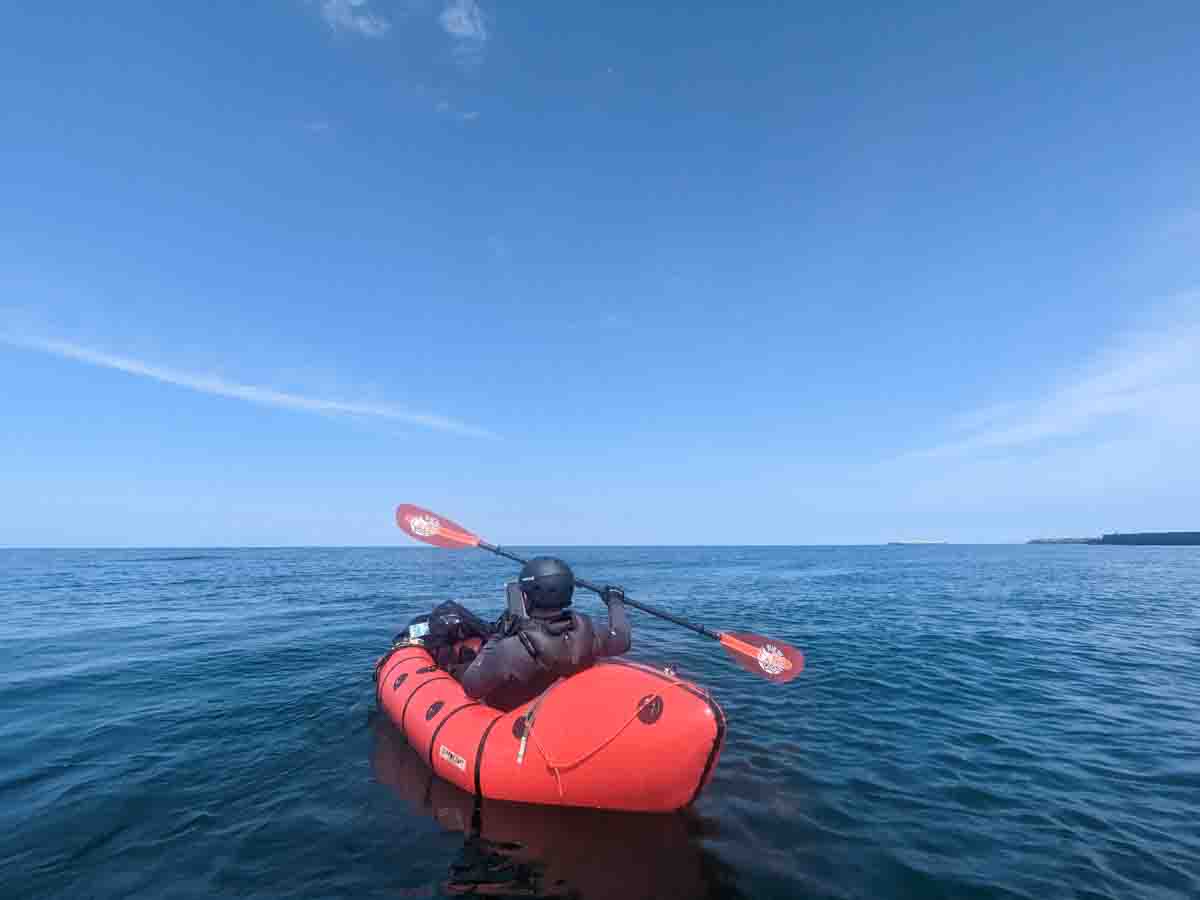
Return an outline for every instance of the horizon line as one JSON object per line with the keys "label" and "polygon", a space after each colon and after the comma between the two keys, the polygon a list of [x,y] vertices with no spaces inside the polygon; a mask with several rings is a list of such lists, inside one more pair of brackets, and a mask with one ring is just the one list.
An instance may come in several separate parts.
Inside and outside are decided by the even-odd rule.
{"label": "horizon line", "polygon": [[[764,549],[903,546],[911,547],[996,546],[1023,546],[1031,543],[1027,538],[1003,541],[947,541],[923,544],[884,542],[795,543],[789,544],[683,543],[640,543],[634,544],[612,543],[505,543],[504,548],[533,549],[540,547],[592,549],[618,548],[687,548],[706,549],[741,548]],[[265,544],[213,545],[0,545],[0,551],[22,550],[77,551],[93,550],[104,551],[127,550],[243,550],[360,549],[437,550],[442,548],[415,545],[411,546],[387,544]]]}

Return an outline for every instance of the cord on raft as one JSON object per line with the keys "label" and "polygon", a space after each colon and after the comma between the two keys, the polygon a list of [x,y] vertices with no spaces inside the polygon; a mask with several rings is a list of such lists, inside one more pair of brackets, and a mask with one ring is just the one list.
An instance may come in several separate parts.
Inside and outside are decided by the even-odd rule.
{"label": "cord on raft", "polygon": [[653,701],[654,697],[647,697],[642,699],[631,717],[624,722],[612,735],[594,748],[578,758],[568,763],[556,763],[551,760],[536,736],[532,731],[532,724],[528,725],[522,740],[528,737],[532,738],[534,745],[542,756],[547,767],[555,776],[559,799],[565,797],[561,777],[561,771],[572,769],[589,759],[613,741],[639,716],[643,709],[650,705]]}

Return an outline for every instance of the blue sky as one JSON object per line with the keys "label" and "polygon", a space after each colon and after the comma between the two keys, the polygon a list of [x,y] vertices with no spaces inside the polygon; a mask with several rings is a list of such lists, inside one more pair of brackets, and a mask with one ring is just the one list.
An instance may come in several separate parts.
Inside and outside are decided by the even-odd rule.
{"label": "blue sky", "polygon": [[1047,535],[1200,527],[1200,13],[1194,2],[1125,8],[1061,3],[1034,10],[905,4],[861,8],[775,4],[603,4],[283,0],[257,4],[24,5],[7,13],[0,65],[0,372],[5,439],[0,446],[0,545],[403,544],[390,519],[396,502],[424,503],[498,541],[513,543],[857,543],[903,538],[1000,541]]}

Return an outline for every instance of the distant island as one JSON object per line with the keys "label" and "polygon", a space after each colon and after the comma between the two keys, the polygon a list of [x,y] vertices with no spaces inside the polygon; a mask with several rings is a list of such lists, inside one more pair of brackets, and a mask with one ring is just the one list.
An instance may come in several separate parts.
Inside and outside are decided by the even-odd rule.
{"label": "distant island", "polygon": [[1069,544],[1114,545],[1173,546],[1200,546],[1200,532],[1150,532],[1148,533],[1113,533],[1091,538],[1042,538],[1029,540],[1027,544]]}

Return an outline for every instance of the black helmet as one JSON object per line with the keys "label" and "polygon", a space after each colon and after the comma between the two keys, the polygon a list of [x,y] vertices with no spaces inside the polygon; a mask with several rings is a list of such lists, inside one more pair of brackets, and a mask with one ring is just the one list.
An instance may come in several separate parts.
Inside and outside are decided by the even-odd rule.
{"label": "black helmet", "polygon": [[519,581],[520,588],[527,600],[531,611],[537,609],[546,610],[561,609],[571,604],[575,583],[575,578],[569,566],[561,560],[553,557],[535,557],[524,564],[520,572]]}

